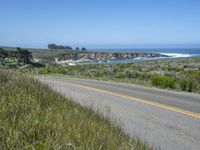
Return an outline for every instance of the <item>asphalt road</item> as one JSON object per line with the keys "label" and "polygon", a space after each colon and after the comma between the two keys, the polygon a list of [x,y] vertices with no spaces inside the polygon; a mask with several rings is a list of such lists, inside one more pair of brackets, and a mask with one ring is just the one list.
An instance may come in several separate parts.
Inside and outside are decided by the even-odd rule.
{"label": "asphalt road", "polygon": [[55,77],[40,77],[39,79],[43,82],[49,85],[54,89],[66,96],[83,105],[91,106],[95,110],[103,111],[106,116],[118,119],[122,127],[129,135],[138,137],[143,140],[148,142],[152,146],[159,147],[163,150],[200,150],[200,94],[194,94],[181,92],[177,92],[152,88],[148,88],[140,86],[127,84],[98,81],[78,79]]}

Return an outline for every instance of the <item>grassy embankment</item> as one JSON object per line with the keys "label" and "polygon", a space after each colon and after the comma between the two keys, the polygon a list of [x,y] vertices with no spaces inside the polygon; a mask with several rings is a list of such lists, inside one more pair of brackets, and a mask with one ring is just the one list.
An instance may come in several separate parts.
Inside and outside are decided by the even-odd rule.
{"label": "grassy embankment", "polygon": [[0,68],[0,107],[1,105],[0,114],[0,149],[149,149],[147,145],[143,144],[138,140],[128,137],[121,129],[121,128],[109,119],[102,116],[102,114],[93,112],[91,108],[83,107],[65,98],[52,90],[35,79],[21,74],[16,71],[13,71]]}
{"label": "grassy embankment", "polygon": [[101,64],[97,65],[83,65],[73,66],[61,67],[63,66],[57,67],[47,66],[41,69],[37,69],[33,71],[41,74],[60,74],[72,77],[94,79],[111,81],[124,82],[138,84],[148,86],[153,86],[161,88],[174,89],[179,91],[183,91],[200,93],[200,57],[196,57],[194,58],[185,58],[177,59],[149,61],[131,63],[123,64],[117,64],[105,65]]}

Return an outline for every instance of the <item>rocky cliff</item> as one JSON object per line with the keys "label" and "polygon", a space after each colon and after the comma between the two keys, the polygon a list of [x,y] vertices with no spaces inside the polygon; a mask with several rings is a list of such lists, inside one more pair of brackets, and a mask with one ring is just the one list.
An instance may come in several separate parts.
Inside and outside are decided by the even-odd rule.
{"label": "rocky cliff", "polygon": [[67,53],[62,55],[57,58],[59,60],[57,61],[72,60],[77,60],[82,59],[95,60],[93,61],[100,60],[123,60],[127,59],[142,58],[147,58],[164,57],[168,57],[165,55],[154,53],[114,53],[98,52],[78,52],[80,53],[75,52],[73,53]]}

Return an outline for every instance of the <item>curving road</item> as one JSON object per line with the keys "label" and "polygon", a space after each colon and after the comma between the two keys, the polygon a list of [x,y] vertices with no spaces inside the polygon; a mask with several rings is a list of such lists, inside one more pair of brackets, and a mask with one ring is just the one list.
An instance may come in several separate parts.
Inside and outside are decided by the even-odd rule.
{"label": "curving road", "polygon": [[43,76],[38,78],[43,82],[49,85],[54,89],[66,96],[83,105],[87,105],[92,106],[95,110],[99,110],[103,111],[105,115],[119,119],[123,129],[130,135],[138,136],[141,139],[148,142],[151,146],[165,150],[200,150],[200,94],[194,94],[181,92],[177,92],[153,88],[149,88],[135,85],[90,80],[70,78],[52,77]]}

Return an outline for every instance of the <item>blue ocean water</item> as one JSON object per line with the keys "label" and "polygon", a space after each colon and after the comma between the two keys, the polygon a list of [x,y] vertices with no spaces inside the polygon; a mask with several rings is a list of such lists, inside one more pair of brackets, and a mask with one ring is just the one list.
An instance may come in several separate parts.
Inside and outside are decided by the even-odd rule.
{"label": "blue ocean water", "polygon": [[161,53],[176,54],[181,54],[196,55],[200,55],[200,48],[132,48],[132,49],[130,48],[128,49],[102,49],[102,51],[118,52],[136,52],[140,53],[141,51],[141,53],[145,52],[146,53]]}

